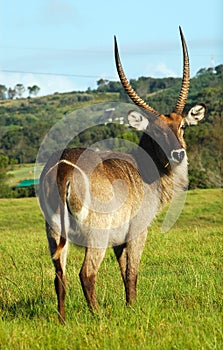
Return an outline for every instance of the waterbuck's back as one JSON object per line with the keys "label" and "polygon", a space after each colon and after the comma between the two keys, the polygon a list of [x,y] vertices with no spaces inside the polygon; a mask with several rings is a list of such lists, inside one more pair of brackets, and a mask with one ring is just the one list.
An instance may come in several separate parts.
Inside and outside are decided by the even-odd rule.
{"label": "waterbuck's back", "polygon": [[[153,218],[157,210],[155,198],[152,194],[153,190],[151,187],[149,193],[137,169],[133,159],[130,155],[119,153],[106,152],[101,154],[87,149],[67,149],[61,153],[58,152],[54,154],[46,165],[42,174],[40,184],[40,202],[47,222],[60,237],[61,234],[66,236],[70,235],[76,244],[87,246],[102,247],[121,244],[132,238],[143,230]],[[151,217],[148,218],[148,209],[145,205],[145,201],[148,206],[148,195],[152,196],[149,201],[154,208],[151,212]]]}

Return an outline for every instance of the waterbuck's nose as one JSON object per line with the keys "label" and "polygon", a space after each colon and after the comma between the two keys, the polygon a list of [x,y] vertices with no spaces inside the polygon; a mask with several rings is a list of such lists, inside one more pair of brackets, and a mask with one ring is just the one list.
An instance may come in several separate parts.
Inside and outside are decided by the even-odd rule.
{"label": "waterbuck's nose", "polygon": [[185,151],[184,149],[180,149],[178,150],[173,150],[171,153],[172,160],[178,163],[182,162],[183,158],[184,160],[185,155]]}

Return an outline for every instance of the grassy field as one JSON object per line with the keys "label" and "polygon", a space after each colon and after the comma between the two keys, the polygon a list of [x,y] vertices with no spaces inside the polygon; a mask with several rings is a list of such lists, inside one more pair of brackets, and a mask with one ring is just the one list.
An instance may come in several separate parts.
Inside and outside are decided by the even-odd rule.
{"label": "grassy field", "polygon": [[53,283],[54,271],[49,256],[45,235],[43,218],[35,198],[29,199],[16,199],[0,200],[0,349],[107,349],[147,349],[151,350],[186,349],[223,349],[222,318],[222,299],[223,281],[222,270],[223,264],[222,257],[223,225],[222,190],[214,190],[189,191],[184,209],[178,221],[170,232],[164,234],[160,233],[160,225],[163,215],[162,213],[150,229],[140,268],[138,284],[138,301],[133,307],[125,307],[123,286],[118,268],[112,250],[108,250],[106,257],[101,267],[97,283],[97,288],[101,311],[98,315],[92,316],[88,311],[81,288],[78,276],[84,253],[81,248],[71,247],[67,267],[68,288],[66,301],[67,321],[65,326],[59,325],[57,320],[56,303]]}

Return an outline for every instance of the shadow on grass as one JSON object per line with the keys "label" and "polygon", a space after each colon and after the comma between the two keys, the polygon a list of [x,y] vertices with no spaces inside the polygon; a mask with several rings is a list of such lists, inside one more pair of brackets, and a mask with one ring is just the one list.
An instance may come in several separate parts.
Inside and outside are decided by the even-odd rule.
{"label": "shadow on grass", "polygon": [[[16,319],[18,320],[23,319],[31,320],[36,318],[43,319],[47,321],[57,320],[58,315],[56,298],[44,296],[38,295],[40,296],[33,297],[23,298],[17,301],[11,303],[0,297],[0,318],[5,321],[11,321]],[[66,305],[66,319],[73,319],[74,315],[78,316],[82,313],[86,315],[91,318],[97,317],[97,314],[93,315],[89,310],[85,303],[71,303],[68,298]]]}
{"label": "shadow on grass", "polygon": [[36,317],[43,317],[44,315],[44,318],[49,319],[52,314],[53,306],[54,305],[49,305],[49,299],[44,298],[41,296],[37,296],[36,298],[32,298],[22,299],[18,301],[12,303],[6,302],[1,298],[0,297],[0,302],[1,318],[4,320],[9,320],[23,318],[32,319]]}

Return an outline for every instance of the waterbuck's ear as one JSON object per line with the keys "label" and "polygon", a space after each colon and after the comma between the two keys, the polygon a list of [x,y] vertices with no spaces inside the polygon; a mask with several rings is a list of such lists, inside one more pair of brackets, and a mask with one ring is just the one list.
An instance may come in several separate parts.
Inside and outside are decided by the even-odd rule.
{"label": "waterbuck's ear", "polygon": [[200,104],[195,106],[190,109],[187,115],[184,119],[185,126],[186,125],[196,125],[204,118],[205,114],[206,108],[204,104]]}
{"label": "waterbuck's ear", "polygon": [[137,130],[145,131],[149,123],[148,119],[140,113],[136,111],[133,110],[128,113],[128,119],[129,125],[136,129]]}

